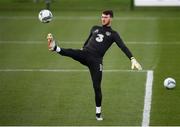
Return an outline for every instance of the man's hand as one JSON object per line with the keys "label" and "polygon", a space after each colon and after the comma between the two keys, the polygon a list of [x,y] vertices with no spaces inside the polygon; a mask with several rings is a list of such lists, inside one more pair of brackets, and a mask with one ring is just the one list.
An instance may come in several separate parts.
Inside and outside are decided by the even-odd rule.
{"label": "man's hand", "polygon": [[132,66],[131,64],[131,69],[133,69],[137,68],[138,70],[142,70],[142,67],[141,66],[134,57],[131,58],[131,62]]}

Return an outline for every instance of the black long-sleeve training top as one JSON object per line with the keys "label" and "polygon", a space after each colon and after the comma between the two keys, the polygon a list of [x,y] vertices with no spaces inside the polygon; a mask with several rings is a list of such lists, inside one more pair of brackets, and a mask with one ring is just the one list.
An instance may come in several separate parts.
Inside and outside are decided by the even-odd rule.
{"label": "black long-sleeve training top", "polygon": [[97,57],[103,57],[106,52],[111,45],[115,42],[118,46],[126,55],[130,60],[132,56],[133,57],[131,52],[130,51],[126,46],[123,41],[120,37],[119,34],[110,27],[108,26],[93,26],[90,32],[90,34],[88,38],[84,44],[83,49],[84,50],[86,50],[92,53],[97,55]]}

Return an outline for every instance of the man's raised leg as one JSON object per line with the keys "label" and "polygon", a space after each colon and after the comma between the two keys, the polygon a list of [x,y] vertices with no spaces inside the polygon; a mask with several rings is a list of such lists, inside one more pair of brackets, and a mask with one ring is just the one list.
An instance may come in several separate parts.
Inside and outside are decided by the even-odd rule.
{"label": "man's raised leg", "polygon": [[48,47],[50,51],[55,51],[61,55],[64,56],[70,57],[77,61],[79,61],[81,64],[86,65],[87,65],[86,60],[86,53],[79,49],[69,49],[61,48],[58,46],[57,45],[55,42],[51,33],[49,33],[47,37],[48,43]]}

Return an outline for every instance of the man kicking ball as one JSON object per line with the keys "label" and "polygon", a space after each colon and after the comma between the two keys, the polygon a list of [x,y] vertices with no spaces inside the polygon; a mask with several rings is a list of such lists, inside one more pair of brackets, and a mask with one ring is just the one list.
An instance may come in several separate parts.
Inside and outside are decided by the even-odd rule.
{"label": "man kicking ball", "polygon": [[111,26],[113,15],[113,11],[111,10],[107,10],[102,12],[101,20],[102,26],[93,26],[90,32],[90,34],[88,38],[81,49],[67,49],[57,46],[53,37],[51,33],[49,33],[47,37],[49,50],[54,51],[63,56],[71,57],[73,59],[88,67],[90,72],[93,84],[93,86],[95,94],[96,114],[96,118],[98,121],[103,120],[101,113],[102,100],[101,83],[102,77],[103,61],[103,57],[106,52],[111,45],[115,42],[118,46],[125,54],[130,60],[132,65],[131,66],[132,70],[133,69],[137,68],[138,70],[142,70],[141,66],[133,56],[129,49],[126,46],[118,33],[111,28]]}

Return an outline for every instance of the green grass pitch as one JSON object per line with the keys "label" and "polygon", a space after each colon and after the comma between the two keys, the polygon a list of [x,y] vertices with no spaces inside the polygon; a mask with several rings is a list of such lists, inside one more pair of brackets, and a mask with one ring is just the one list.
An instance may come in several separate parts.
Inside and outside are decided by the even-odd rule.
{"label": "green grass pitch", "polygon": [[[39,10],[45,5],[41,2],[36,4],[29,0],[25,2],[16,0],[2,0],[0,6],[0,102],[0,125],[38,125],[36,126],[44,125],[48,126],[55,125],[73,125],[77,126],[82,125],[91,125],[95,126],[102,125],[106,125],[141,126],[144,102],[146,79],[147,72],[125,71],[130,69],[130,62],[115,44],[109,49],[104,58],[104,70],[125,70],[116,72],[104,72],[102,81],[103,99],[103,114],[104,120],[100,122],[95,120],[94,94],[90,77],[89,72],[83,71],[65,72],[61,71],[57,72],[51,72],[38,71],[38,69],[63,70],[83,70],[88,69],[77,62],[70,59],[48,51],[46,39],[46,35],[50,32],[54,35],[57,40],[59,45],[66,48],[81,48],[89,33],[90,28],[94,25],[100,25],[100,19],[101,10],[109,7],[114,9],[115,17],[112,24],[112,28],[119,32],[125,42],[139,62],[142,64],[144,70],[153,70],[154,74],[150,119],[150,125],[163,126],[167,126],[180,125],[180,92],[179,88],[180,76],[180,62],[179,58],[180,50],[180,13],[178,8],[163,8],[159,9],[155,8],[152,9],[138,8],[133,11],[129,10],[130,1],[122,0],[121,1],[115,0],[104,2],[100,0],[95,5],[94,0],[83,2],[83,0],[78,0],[71,5],[73,1],[69,2],[65,0],[59,1],[55,0],[52,5],[53,21],[47,24],[41,23],[37,17]],[[169,76],[176,79],[177,85],[175,89],[171,90],[166,90],[163,86],[163,80]],[[14,70],[19,69],[31,69],[35,71],[4,71],[8,69]],[[85,5],[89,4],[94,3],[87,9]],[[62,5],[62,8],[58,7]]]}

